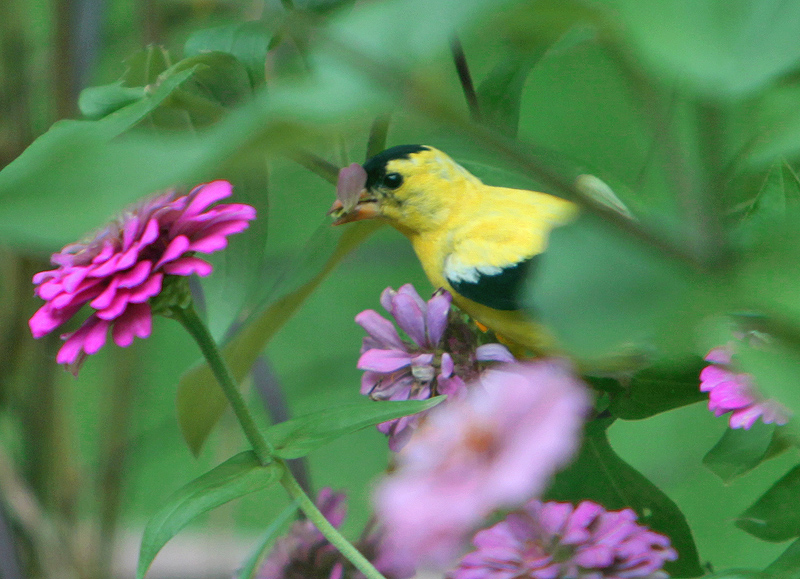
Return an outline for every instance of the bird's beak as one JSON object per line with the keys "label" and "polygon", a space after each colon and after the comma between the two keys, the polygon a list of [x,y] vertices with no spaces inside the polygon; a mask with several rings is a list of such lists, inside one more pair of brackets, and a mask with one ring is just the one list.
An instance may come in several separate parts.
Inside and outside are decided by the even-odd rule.
{"label": "bird's beak", "polygon": [[376,199],[370,195],[366,188],[361,190],[356,205],[347,211],[339,199],[335,200],[327,214],[336,217],[332,225],[339,225],[356,221],[375,218],[378,214],[378,204]]}

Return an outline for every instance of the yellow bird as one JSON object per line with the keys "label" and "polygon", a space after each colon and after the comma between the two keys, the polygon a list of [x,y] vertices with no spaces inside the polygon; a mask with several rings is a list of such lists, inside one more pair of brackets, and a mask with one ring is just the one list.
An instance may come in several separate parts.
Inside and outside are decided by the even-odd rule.
{"label": "yellow bird", "polygon": [[337,200],[331,209],[336,225],[364,219],[379,219],[395,227],[410,240],[426,274],[435,288],[442,287],[451,293],[456,304],[476,321],[506,339],[536,353],[552,352],[556,346],[553,337],[520,308],[517,298],[528,273],[535,265],[536,257],[546,249],[550,230],[574,219],[579,211],[575,204],[544,193],[486,185],[440,150],[424,145],[403,145],[388,149],[366,161],[362,168],[355,164],[341,172]]}

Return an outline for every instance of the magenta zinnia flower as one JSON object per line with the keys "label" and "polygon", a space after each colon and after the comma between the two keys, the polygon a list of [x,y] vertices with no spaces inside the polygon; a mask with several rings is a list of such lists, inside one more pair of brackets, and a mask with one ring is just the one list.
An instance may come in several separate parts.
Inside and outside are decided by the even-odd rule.
{"label": "magenta zinnia flower", "polygon": [[456,569],[449,574],[449,579],[600,579],[667,578],[662,569],[665,563],[677,559],[677,552],[671,547],[669,538],[636,523],[637,517],[633,510],[607,511],[600,505],[585,500],[576,507],[568,503],[549,502],[545,503],[533,500],[495,525],[476,534],[473,541],[477,549],[463,557]]}
{"label": "magenta zinnia flower", "polygon": [[86,356],[97,352],[106,342],[107,330],[111,328],[114,342],[121,347],[128,347],[136,336],[144,339],[151,333],[152,313],[149,300],[160,293],[169,276],[210,275],[212,265],[197,257],[194,253],[211,253],[226,247],[228,235],[243,231],[255,216],[255,208],[242,204],[223,204],[208,208],[213,202],[231,196],[232,185],[225,181],[215,181],[195,187],[188,195],[179,196],[173,191],[156,196],[128,209],[117,219],[85,241],[68,245],[52,256],[51,261],[58,268],[36,274],[33,279],[36,294],[47,302],[29,320],[33,337],[40,338],[68,321],[87,303],[93,310],[78,330],[61,336],[65,341],[57,356],[57,361],[66,365],[76,374]]}
{"label": "magenta zinnia flower", "polygon": [[[393,317],[411,341],[402,340],[393,324],[373,310],[365,310],[354,318],[369,334],[363,341],[362,352],[357,367],[365,371],[362,377],[361,393],[375,400],[421,400],[442,394],[448,395],[451,399],[465,393],[465,380],[476,378],[480,371],[480,362],[494,361],[511,362],[514,358],[505,346],[498,344],[477,345],[474,333],[451,309],[452,296],[445,290],[438,290],[426,304],[410,283],[395,291],[388,287],[381,295],[381,304]],[[389,448],[397,452],[408,440],[421,419],[421,413],[380,424],[377,428],[389,436]]]}
{"label": "magenta zinnia flower", "polygon": [[759,418],[765,423],[787,424],[790,414],[789,410],[775,400],[764,398],[758,391],[749,374],[736,372],[732,366],[733,347],[728,346],[712,349],[705,359],[713,364],[703,369],[700,375],[700,391],[709,393],[709,409],[718,417],[730,412],[729,427],[749,429]]}
{"label": "magenta zinnia flower", "polygon": [[398,468],[380,484],[375,495],[376,513],[386,533],[379,560],[387,568],[407,573],[422,564],[442,568],[451,562],[469,532],[485,517],[498,508],[513,508],[544,491],[552,475],[570,460],[578,447],[583,422],[590,408],[588,391],[563,362],[552,360],[510,364],[486,370],[465,396],[445,406],[434,408],[415,436],[397,457]]}

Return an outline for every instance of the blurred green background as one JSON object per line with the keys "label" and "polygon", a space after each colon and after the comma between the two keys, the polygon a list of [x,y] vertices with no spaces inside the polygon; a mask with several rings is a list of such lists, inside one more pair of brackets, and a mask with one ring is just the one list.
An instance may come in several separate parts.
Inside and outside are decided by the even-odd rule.
{"label": "blurred green background", "polygon": [[[401,2],[210,0],[3,0],[0,4],[0,170],[0,225],[0,541],[8,579],[19,577],[132,577],[142,527],[173,491],[245,447],[236,422],[227,412],[196,459],[181,436],[175,402],[180,376],[200,358],[197,347],[174,321],[157,319],[152,337],[125,350],[110,346],[88,360],[77,380],[53,363],[59,338],[31,339],[26,321],[39,305],[31,296],[30,276],[48,265],[48,256],[143,194],[175,184],[189,186],[210,178],[229,178],[236,187],[235,198],[258,207],[260,220],[213,259],[216,272],[202,283],[208,321],[219,340],[233,323],[294,290],[320,271],[342,234],[324,215],[335,197],[329,171],[364,158],[373,119],[391,111],[387,145],[421,143],[439,147],[489,184],[559,192],[544,165],[570,183],[578,174],[595,174],[612,186],[652,236],[677,246],[710,274],[710,294],[733,278],[713,278],[727,254],[773,233],[800,197],[793,171],[800,148],[800,4],[749,1],[467,2]],[[264,354],[291,416],[357,400],[360,372],[355,368],[363,332],[352,320],[360,310],[376,308],[381,290],[412,282],[423,296],[432,290],[405,238],[383,227],[343,259],[266,346]],[[665,491],[685,513],[707,569],[764,568],[787,547],[758,540],[733,525],[737,516],[798,460],[795,448],[726,485],[700,463],[726,428],[700,402],[639,421],[616,421],[609,432],[618,453]],[[274,490],[252,495],[200,518],[162,551],[149,577],[229,577],[288,500]],[[347,490],[351,509],[344,532],[355,538],[369,517],[370,486],[387,465],[386,439],[371,429],[338,440],[307,458],[311,486]],[[798,298],[764,296],[743,282],[740,295],[716,294],[701,303],[708,315],[735,309],[752,296],[797,320]],[[704,354],[707,345],[682,322],[690,307],[683,302],[664,314],[671,336],[659,344],[682,354]],[[485,116],[472,119],[449,47],[457,31]],[[182,71],[167,67],[199,53],[197,75],[156,102],[147,101]],[[249,402],[268,421],[251,381],[245,381]],[[238,60],[202,60],[208,48],[234,55]],[[58,125],[20,158],[27,146],[60,119],[87,119]],[[736,227],[757,207],[761,216],[741,232]],[[312,172],[296,159],[321,161],[323,169]],[[798,281],[788,267],[775,287]],[[796,248],[777,257],[780,266],[797,257]],[[133,118],[131,103],[146,104],[144,114]],[[86,87],[112,85],[111,89],[83,94]],[[603,311],[602,316],[624,318],[625,312]],[[597,341],[614,343],[597,328]]]}

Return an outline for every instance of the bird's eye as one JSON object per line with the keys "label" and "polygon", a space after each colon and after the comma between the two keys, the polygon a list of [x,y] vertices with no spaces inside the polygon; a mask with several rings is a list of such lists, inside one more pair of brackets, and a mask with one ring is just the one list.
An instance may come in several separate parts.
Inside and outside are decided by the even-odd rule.
{"label": "bird's eye", "polygon": [[401,185],[403,181],[403,177],[398,173],[389,173],[384,177],[383,181],[383,185],[391,189],[396,189]]}

